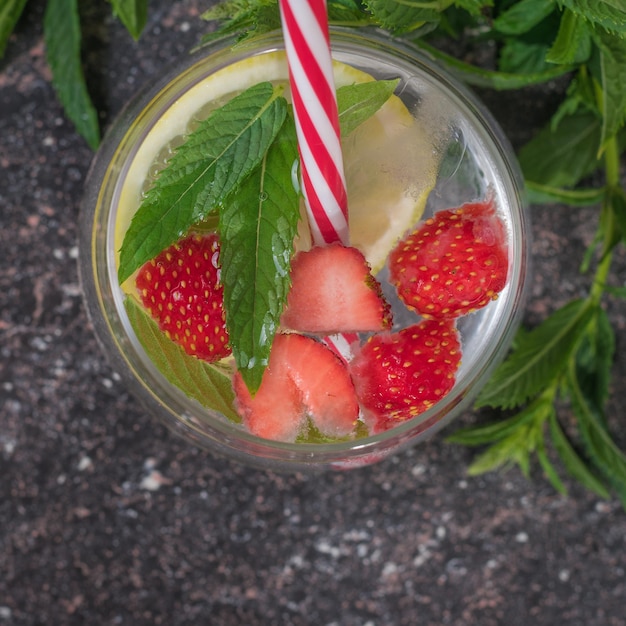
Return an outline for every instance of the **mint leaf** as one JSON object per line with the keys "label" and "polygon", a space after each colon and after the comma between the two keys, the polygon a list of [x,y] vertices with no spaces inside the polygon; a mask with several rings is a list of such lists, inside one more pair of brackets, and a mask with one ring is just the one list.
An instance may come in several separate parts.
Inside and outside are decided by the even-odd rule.
{"label": "mint leaf", "polygon": [[536,453],[545,475],[556,491],[563,495],[567,495],[567,490],[557,473],[555,468],[548,458],[543,440],[540,445],[537,446]]}
{"label": "mint leaf", "polygon": [[372,81],[339,87],[336,92],[340,127],[342,136],[347,136],[357,127],[379,110],[392,95],[400,79],[392,80],[384,80]]}
{"label": "mint leaf", "polygon": [[499,69],[504,72],[515,74],[529,74],[538,73],[545,69],[546,65],[545,57],[548,49],[546,45],[542,43],[529,42],[518,39],[507,39],[500,52],[499,63]]}
{"label": "mint leaf", "polygon": [[[548,456],[545,443],[545,439],[543,431],[543,423],[541,428],[536,428],[533,433],[534,437],[534,449],[545,476],[557,492],[563,495],[567,494],[567,490],[551,461]],[[551,416],[554,415],[554,411],[551,411]]]}
{"label": "mint leaf", "polygon": [[124,25],[135,40],[139,39],[147,20],[147,10],[148,0],[111,0],[112,7],[114,12]]}
{"label": "mint leaf", "polygon": [[597,24],[612,32],[626,34],[626,8],[624,7],[623,0],[559,0],[559,3],[589,21]]}
{"label": "mint leaf", "polygon": [[529,476],[530,464],[530,451],[527,444],[531,440],[530,435],[530,426],[525,425],[492,445],[483,452],[472,462],[468,468],[468,475],[474,476],[498,469],[507,469],[516,464],[518,465],[525,476]]}
{"label": "mint leaf", "polygon": [[434,7],[430,9],[429,3],[408,3],[401,0],[367,0],[367,8],[372,14],[376,22],[381,26],[391,31],[396,35],[407,33],[419,27],[428,22],[438,22],[440,18],[440,11],[436,10],[436,4],[430,4]]}
{"label": "mint leaf", "polygon": [[0,58],[3,57],[9,38],[26,4],[27,0],[5,0],[3,6],[0,7]]}
{"label": "mint leaf", "polygon": [[595,411],[597,415],[601,415],[605,404],[609,397],[609,387],[615,347],[615,335],[605,310],[598,306],[595,310],[595,314],[588,326],[575,355],[576,376],[579,388],[585,399],[587,405]]}
{"label": "mint leaf", "polygon": [[487,443],[491,444],[470,466],[469,473],[475,475],[515,463],[519,465],[524,474],[528,475],[530,468],[530,453],[536,452],[545,474],[558,491],[564,490],[563,486],[545,452],[544,424],[554,412],[552,401],[552,388],[538,397],[518,414],[505,420],[484,426],[476,426],[456,432],[447,440],[466,445],[481,445]]}
{"label": "mint leaf", "polygon": [[563,431],[554,413],[549,418],[551,439],[555,449],[562,463],[569,474],[584,486],[603,498],[609,498],[608,491],[602,482],[585,463],[578,454],[573,447]]}
{"label": "mint leaf", "polygon": [[351,27],[366,26],[371,25],[371,16],[364,10],[363,3],[359,0],[327,0],[327,9],[330,22],[336,25],[351,26]]}
{"label": "mint leaf", "polygon": [[600,62],[602,93],[602,106],[603,120],[600,144],[604,146],[606,141],[615,135],[626,120],[626,76],[626,38],[622,39],[611,35],[601,28],[595,28],[594,33],[594,40],[600,51]]}
{"label": "mint leaf", "polygon": [[575,366],[571,365],[568,371],[568,388],[573,408],[576,414],[579,431],[587,453],[596,467],[620,493],[626,488],[626,457],[612,439],[604,424],[604,419],[598,413],[596,407],[590,405],[586,396],[580,385]]}
{"label": "mint leaf", "polygon": [[576,74],[568,86],[565,99],[561,101],[558,108],[550,120],[548,128],[555,131],[562,120],[571,115],[590,113],[600,117],[601,114],[598,108],[596,97],[596,92],[597,84],[585,67]]}
{"label": "mint leaf", "polygon": [[522,404],[538,393],[558,377],[565,367],[569,356],[579,340],[593,311],[585,300],[575,300],[555,312],[539,326],[531,331],[523,334],[512,353],[497,369],[478,397],[476,406],[492,406],[506,409]]}
{"label": "mint leaf", "polygon": [[464,429],[459,429],[447,437],[447,442],[469,446],[479,446],[494,442],[504,438],[510,435],[528,421],[535,419],[536,406],[532,406],[527,409],[509,418],[483,425],[472,426]]}
{"label": "mint leaf", "polygon": [[586,20],[571,11],[566,9],[562,15],[559,29],[555,40],[546,57],[546,61],[551,63],[566,64],[574,64],[583,63],[589,59],[592,49],[590,32]]}
{"label": "mint leaf", "polygon": [[601,165],[597,155],[600,140],[601,122],[595,115],[581,110],[573,114],[564,116],[555,129],[549,124],[520,150],[518,156],[525,178],[531,182],[553,187],[573,187],[585,176],[591,173]]}
{"label": "mint leaf", "polygon": [[260,83],[246,90],[215,111],[191,133],[184,144],[180,146],[147,195],[131,221],[120,252],[119,281],[124,282],[137,268],[183,236],[195,224],[217,209],[226,199],[259,164],[283,124],[287,110],[287,102],[270,83]]}
{"label": "mint leaf", "polygon": [[202,40],[207,41],[225,35],[236,34],[243,38],[250,32],[258,35],[279,29],[282,25],[277,0],[259,0],[252,2],[245,0],[225,0],[213,6],[201,15],[202,19],[209,21],[215,21],[219,22],[216,32],[205,36]]}
{"label": "mint leaf", "polygon": [[243,182],[237,192],[230,197],[220,211],[219,224],[221,242],[220,257],[227,327],[236,363],[244,381],[253,394],[259,387],[290,285],[290,265],[300,212],[299,195],[294,186],[293,176],[297,159],[297,142],[294,123],[290,118],[283,127],[257,169]]}
{"label": "mint leaf", "polygon": [[77,4],[77,0],[48,0],[44,17],[44,36],[47,60],[52,72],[52,83],[68,116],[92,149],[96,149],[100,140],[100,134],[97,114],[87,90],[81,64],[80,49],[81,35]]}
{"label": "mint leaf", "polygon": [[[492,7],[494,3],[493,0],[453,0],[450,4],[458,8],[466,11],[475,17],[482,15],[482,11],[487,7]],[[444,2],[439,5],[440,10],[445,10],[446,6]]]}
{"label": "mint leaf", "polygon": [[538,24],[555,10],[555,5],[553,0],[520,0],[499,15],[493,22],[493,28],[498,32],[509,35],[518,35],[526,33]]}
{"label": "mint leaf", "polygon": [[217,411],[235,422],[239,422],[240,418],[233,407],[234,395],[232,388],[230,371],[226,368],[205,362],[189,355],[162,332],[156,323],[133,298],[127,297],[124,302],[126,311],[132,327],[147,355],[165,378],[203,406]]}

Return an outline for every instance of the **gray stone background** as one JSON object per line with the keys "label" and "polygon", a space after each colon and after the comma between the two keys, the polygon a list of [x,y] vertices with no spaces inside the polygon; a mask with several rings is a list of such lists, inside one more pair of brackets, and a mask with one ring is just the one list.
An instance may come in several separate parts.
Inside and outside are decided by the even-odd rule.
{"label": "gray stone background", "polygon": [[[359,471],[312,476],[267,474],[217,459],[180,441],[153,420],[125,390],[99,350],[83,310],[77,275],[77,214],[92,153],[65,118],[50,85],[41,29],[44,1],[29,1],[0,69],[0,625],[249,625],[388,626],[394,625],[623,626],[626,622],[625,544],[626,516],[617,501],[602,501],[569,481],[569,497],[558,496],[536,470],[528,481],[515,469],[471,479],[465,473],[474,453],[438,439],[376,466]],[[138,44],[110,17],[108,3],[81,7],[85,20],[84,52],[90,86],[105,129],[131,95],[192,45],[207,28],[198,15],[212,3],[208,0],[151,0],[149,25]],[[594,233],[596,210],[533,206],[535,274],[525,320],[531,324],[589,287],[576,266]],[[552,84],[511,94],[481,93],[516,148],[553,113],[562,85]],[[623,356],[624,306],[609,311],[619,338],[610,412],[612,428],[623,446],[626,441],[625,406],[626,364]],[[615,267],[624,280],[626,262],[623,254]],[[472,424],[478,416],[467,414],[459,424]]]}

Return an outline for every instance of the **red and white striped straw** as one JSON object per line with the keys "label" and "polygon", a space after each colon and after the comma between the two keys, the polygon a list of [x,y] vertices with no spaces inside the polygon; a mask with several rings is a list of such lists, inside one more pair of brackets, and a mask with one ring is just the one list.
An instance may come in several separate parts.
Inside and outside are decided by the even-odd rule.
{"label": "red and white striped straw", "polygon": [[329,35],[326,0],[280,0],[281,14],[300,157],[302,185],[313,241],[317,244],[338,242],[349,244],[347,198],[340,139],[340,132]]}
{"label": "red and white striped straw", "polygon": [[[326,0],[280,0],[280,8],[289,73],[292,99],[300,159],[302,186],[313,242],[319,246],[335,242],[349,245],[347,194],[340,138],[340,131],[330,43]],[[350,345],[359,338],[354,332],[325,337],[325,343],[344,360],[348,361],[352,355]]]}

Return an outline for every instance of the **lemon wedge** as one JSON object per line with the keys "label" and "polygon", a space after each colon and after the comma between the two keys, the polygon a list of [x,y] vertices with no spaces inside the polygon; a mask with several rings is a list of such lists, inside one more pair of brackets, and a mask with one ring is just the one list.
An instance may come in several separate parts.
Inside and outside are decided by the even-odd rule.
{"label": "lemon wedge", "polygon": [[[350,243],[361,250],[376,273],[382,268],[390,251],[406,231],[419,220],[424,209],[428,195],[435,183],[438,161],[427,133],[397,96],[392,96],[378,112],[344,139],[342,146],[348,196],[350,235]],[[172,100],[169,106],[148,131],[141,132],[138,127],[131,129],[131,134],[144,135],[131,160],[120,192],[115,234],[115,244],[118,251],[133,214],[141,202],[142,191],[158,164],[189,129],[189,123],[207,103],[223,101],[253,84],[264,81],[288,82],[288,68],[284,51],[272,51],[236,62],[200,80],[182,95]],[[333,62],[336,87],[374,80],[369,74],[341,62]],[[307,226],[304,221],[300,233],[300,246],[305,247],[308,239]],[[135,125],[141,124],[146,115],[140,115]],[[169,89],[174,93],[177,87],[175,82]]]}

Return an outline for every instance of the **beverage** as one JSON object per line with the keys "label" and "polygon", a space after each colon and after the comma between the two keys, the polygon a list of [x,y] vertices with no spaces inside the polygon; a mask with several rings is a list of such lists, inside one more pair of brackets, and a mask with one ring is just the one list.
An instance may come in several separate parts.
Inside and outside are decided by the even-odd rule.
{"label": "beverage", "polygon": [[[287,66],[279,34],[264,38],[251,49],[220,48],[189,62],[189,66],[135,106],[135,120],[117,127],[99,155],[91,177],[82,232],[82,249],[90,254],[82,268],[88,308],[107,351],[130,384],[168,424],[198,444],[246,461],[273,467],[346,467],[367,463],[433,434],[467,406],[509,344],[520,309],[526,264],[527,229],[514,162],[494,123],[468,93],[411,50],[355,35],[333,34],[336,87],[380,79],[400,79],[393,96],[343,139],[351,245],[362,254],[381,290],[364,275],[365,288],[348,307],[348,320],[339,328],[309,327],[311,304],[296,306],[285,298],[286,311],[275,336],[267,341],[283,359],[274,363],[259,341],[249,355],[238,349],[236,335],[222,341],[225,350],[210,364],[187,355],[197,349],[197,339],[183,339],[175,350],[167,343],[176,332],[173,325],[167,337],[149,323],[149,301],[140,298],[151,291],[152,275],[137,287],[138,264],[119,281],[120,256],[135,214],[186,139],[213,112],[218,111],[249,87],[267,81],[283,89],[288,101]],[[377,408],[368,405],[373,377],[364,346],[369,337],[399,337],[403,328],[422,328],[419,307],[400,291],[398,241],[434,215],[470,202],[494,206],[505,244],[506,280],[477,312],[465,312],[439,324],[452,330],[452,353],[454,385],[401,419],[375,418]],[[342,250],[325,250],[323,261],[309,235],[305,214],[301,211],[292,253],[316,259],[308,277],[329,266],[340,295],[360,281],[346,268],[360,266]],[[359,336],[346,363],[327,355],[325,331]],[[331,371],[323,385],[337,385],[327,392],[344,399],[354,413],[345,419],[335,399],[326,406],[318,396],[320,381],[312,382],[307,371]],[[231,229],[210,211],[193,225],[203,241],[214,228]],[[382,303],[380,328],[360,320],[365,308],[360,297]],[[277,373],[270,393],[262,392],[267,368],[259,356],[269,358],[269,370]],[[284,432],[280,430],[295,406],[302,415]],[[330,297],[321,308],[333,317],[342,313]],[[304,278],[303,294],[311,293],[311,278]],[[315,292],[317,301],[326,297],[327,289]],[[233,292],[223,268],[224,288]],[[269,408],[257,409],[266,394]],[[275,423],[270,427],[263,421],[269,413]],[[397,393],[399,403],[407,396],[404,390]],[[356,391],[345,392],[353,379]],[[213,336],[205,341],[214,351]],[[292,292],[297,292],[294,271]]]}

